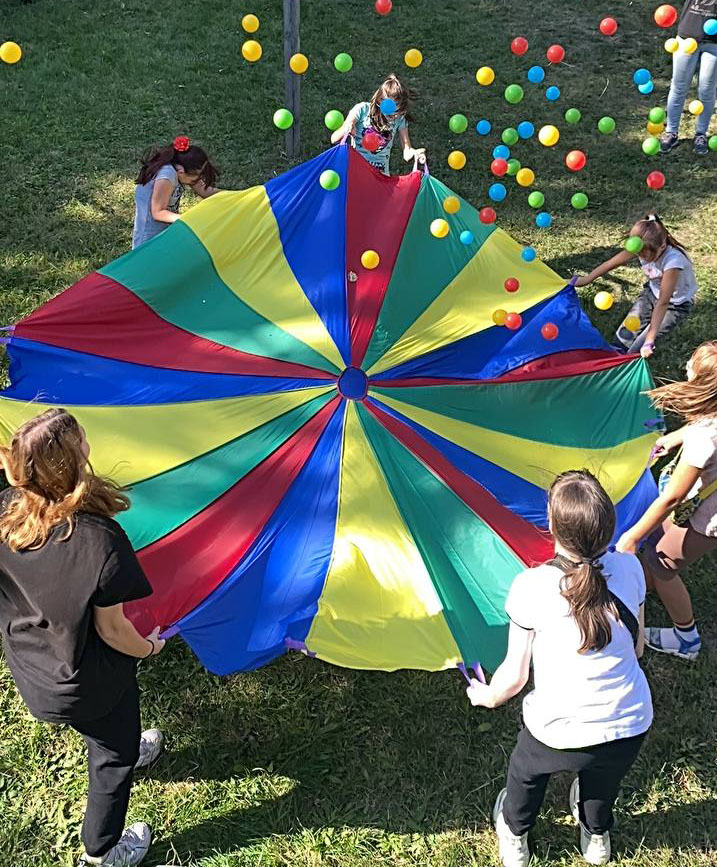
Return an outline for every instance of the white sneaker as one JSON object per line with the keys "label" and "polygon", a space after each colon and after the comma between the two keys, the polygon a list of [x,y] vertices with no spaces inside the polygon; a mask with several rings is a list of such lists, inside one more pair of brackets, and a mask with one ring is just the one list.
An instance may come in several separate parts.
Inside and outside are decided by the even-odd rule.
{"label": "white sneaker", "polygon": [[135,765],[135,769],[145,768],[152,764],[158,757],[163,749],[164,741],[163,733],[157,729],[151,729],[142,733],[140,741],[140,756]]}
{"label": "white sneaker", "polygon": [[496,800],[493,813],[493,819],[497,835],[501,860],[503,867],[527,867],[531,857],[527,841],[527,833],[519,836],[512,833],[505,821],[503,815],[503,804],[508,790],[504,788],[499,794]]}
{"label": "white sneaker", "polygon": [[126,829],[118,842],[108,853],[101,857],[95,857],[83,854],[80,865],[101,865],[101,867],[132,867],[139,864],[145,857],[151,844],[151,834],[149,826],[144,823],[136,823]]}
{"label": "white sneaker", "polygon": [[569,799],[571,812],[575,820],[580,825],[581,850],[585,861],[594,865],[603,865],[608,863],[611,857],[611,847],[609,831],[602,834],[591,834],[580,821],[578,804],[580,799],[579,786],[579,780],[576,776],[571,785]]}

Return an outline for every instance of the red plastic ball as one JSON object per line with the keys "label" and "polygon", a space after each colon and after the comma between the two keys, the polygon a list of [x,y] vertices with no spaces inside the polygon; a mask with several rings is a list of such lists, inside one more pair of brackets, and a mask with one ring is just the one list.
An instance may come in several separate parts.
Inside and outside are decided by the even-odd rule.
{"label": "red plastic ball", "polygon": [[600,23],[599,28],[601,33],[606,36],[613,36],[616,32],[618,28],[618,23],[614,17],[605,17]]}
{"label": "red plastic ball", "polygon": [[522,56],[528,51],[529,45],[528,40],[524,37],[520,36],[513,39],[511,43],[511,49],[512,53],[518,56]]}
{"label": "red plastic ball", "polygon": [[492,161],[491,166],[491,171],[493,175],[498,176],[503,176],[507,173],[508,169],[508,164],[507,160],[501,158],[497,158]]}
{"label": "red plastic ball", "polygon": [[548,48],[546,55],[549,62],[556,64],[562,62],[565,56],[565,50],[560,44],[554,44]]}
{"label": "red plastic ball", "polygon": [[664,174],[659,171],[654,171],[647,175],[646,181],[648,188],[655,190],[661,190],[665,185],[666,180]]}
{"label": "red plastic ball", "polygon": [[382,145],[382,138],[379,134],[372,130],[368,130],[362,137],[361,142],[362,147],[366,150],[373,153]]}
{"label": "red plastic ball", "polygon": [[668,28],[674,25],[678,17],[677,9],[673,6],[668,4],[663,4],[656,9],[654,15],[654,20],[659,27]]}
{"label": "red plastic ball", "polygon": [[387,15],[391,12],[392,8],[392,0],[376,0],[375,5],[375,11],[380,15]]}
{"label": "red plastic ball", "polygon": [[506,279],[504,283],[504,287],[506,291],[511,292],[515,292],[519,290],[520,284],[519,279],[512,277]]}
{"label": "red plastic ball", "polygon": [[544,339],[551,341],[557,338],[559,331],[558,327],[552,322],[546,322],[541,328],[541,334]]}
{"label": "red plastic ball", "polygon": [[520,328],[522,324],[522,318],[520,314],[511,312],[507,316],[505,322],[505,326],[510,330],[516,330]]}
{"label": "red plastic ball", "polygon": [[580,150],[573,150],[568,153],[565,158],[565,164],[570,171],[576,172],[581,170],[585,167],[587,160],[585,153]]}
{"label": "red plastic ball", "polygon": [[489,207],[485,207],[481,209],[479,214],[480,220],[483,224],[491,224],[496,222],[497,218],[496,212],[493,208]]}

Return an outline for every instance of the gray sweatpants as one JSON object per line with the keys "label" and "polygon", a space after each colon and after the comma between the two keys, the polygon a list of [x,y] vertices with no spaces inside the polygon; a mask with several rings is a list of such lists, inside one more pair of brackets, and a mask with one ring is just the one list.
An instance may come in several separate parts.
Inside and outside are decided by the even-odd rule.
{"label": "gray sweatpants", "polygon": [[[618,341],[626,348],[628,353],[638,353],[642,347],[652,316],[656,300],[647,283],[627,315],[639,317],[640,327],[637,333],[629,332],[622,323],[616,333]],[[683,321],[690,313],[694,305],[693,301],[688,301],[678,305],[670,303],[666,311],[657,336],[661,337],[670,331]]]}

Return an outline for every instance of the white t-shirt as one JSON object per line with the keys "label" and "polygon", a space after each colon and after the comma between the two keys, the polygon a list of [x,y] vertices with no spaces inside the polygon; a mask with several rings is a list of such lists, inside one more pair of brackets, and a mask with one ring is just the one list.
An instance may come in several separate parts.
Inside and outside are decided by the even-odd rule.
{"label": "white t-shirt", "polygon": [[[688,465],[701,470],[700,478],[688,495],[688,499],[696,496],[699,491],[717,479],[717,419],[707,419],[687,425],[684,432],[682,457]],[[717,537],[717,491],[702,501],[690,519],[690,523],[695,531],[709,537]]]}
{"label": "white t-shirt", "polygon": [[671,298],[670,303],[678,305],[692,300],[697,292],[698,288],[691,259],[676,247],[668,246],[658,259],[649,263],[640,257],[640,262],[644,273],[648,280],[650,288],[655,298],[659,297],[663,275],[666,270],[676,269],[680,271],[676,285]]}
{"label": "white t-shirt", "polygon": [[[556,749],[587,747],[643,734],[650,727],[653,715],[650,691],[644,674],[638,663],[629,628],[612,617],[612,639],[604,649],[580,654],[581,636],[577,624],[570,614],[569,602],[561,595],[562,569],[546,564],[523,572],[516,577],[508,594],[505,609],[512,622],[535,633],[532,652],[534,680],[534,690],[525,697],[523,704],[523,722],[535,738]],[[646,586],[642,568],[637,558],[631,554],[609,553],[601,558],[609,588],[636,617],[645,598]]]}

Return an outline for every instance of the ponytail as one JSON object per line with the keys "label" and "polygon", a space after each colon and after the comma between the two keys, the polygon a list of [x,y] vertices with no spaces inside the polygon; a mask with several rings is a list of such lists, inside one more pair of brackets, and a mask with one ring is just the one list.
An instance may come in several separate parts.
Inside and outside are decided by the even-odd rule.
{"label": "ponytail", "polygon": [[569,603],[571,616],[575,619],[581,634],[582,642],[578,652],[584,653],[603,649],[611,641],[612,633],[608,612],[617,620],[619,615],[610,597],[605,576],[599,559],[587,562],[571,563],[561,582],[561,594]]}

